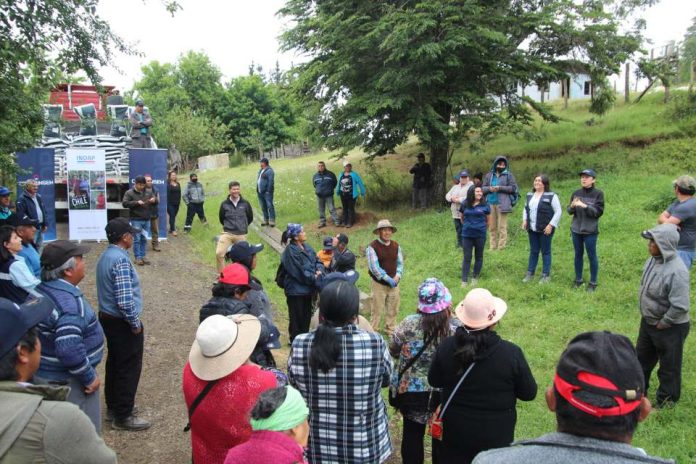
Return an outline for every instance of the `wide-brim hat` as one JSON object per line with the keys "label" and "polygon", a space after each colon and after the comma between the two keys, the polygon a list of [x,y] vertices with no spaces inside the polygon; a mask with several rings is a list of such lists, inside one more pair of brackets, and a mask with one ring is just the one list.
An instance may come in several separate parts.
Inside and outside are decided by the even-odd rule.
{"label": "wide-brim hat", "polygon": [[493,296],[489,290],[481,288],[477,288],[470,291],[466,296],[463,301],[460,302],[455,310],[456,315],[465,326],[474,330],[480,330],[491,326],[499,321],[503,317],[507,310],[507,305],[505,301],[500,298]]}
{"label": "wide-brim hat", "polygon": [[435,278],[428,278],[418,287],[418,311],[427,314],[434,314],[442,311],[447,308],[451,308],[452,302],[451,293],[441,281]]}
{"label": "wide-brim hat", "polygon": [[379,234],[379,230],[385,228],[391,228],[394,233],[397,232],[397,228],[391,224],[391,222],[387,219],[383,219],[378,222],[377,227],[373,230],[373,234]]}
{"label": "wide-brim hat", "polygon": [[255,316],[245,314],[230,316],[214,315],[205,319],[199,326],[189,354],[189,361],[192,371],[198,378],[208,381],[219,379],[232,373],[248,360],[258,341],[261,330],[261,323]]}

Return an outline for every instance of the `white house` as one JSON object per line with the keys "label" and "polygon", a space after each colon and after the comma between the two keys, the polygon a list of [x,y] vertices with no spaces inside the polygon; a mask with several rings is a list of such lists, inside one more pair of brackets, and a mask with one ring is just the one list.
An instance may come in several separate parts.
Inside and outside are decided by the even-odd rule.
{"label": "white house", "polygon": [[[589,75],[583,74],[571,74],[567,80],[569,91],[569,100],[588,99],[591,97],[591,81]],[[561,99],[565,97],[564,92],[564,86],[561,85],[561,81],[550,83],[544,93],[543,100],[546,101]],[[523,87],[518,84],[517,94],[521,96],[527,96],[538,102],[542,101],[541,89],[536,85],[530,85]]]}

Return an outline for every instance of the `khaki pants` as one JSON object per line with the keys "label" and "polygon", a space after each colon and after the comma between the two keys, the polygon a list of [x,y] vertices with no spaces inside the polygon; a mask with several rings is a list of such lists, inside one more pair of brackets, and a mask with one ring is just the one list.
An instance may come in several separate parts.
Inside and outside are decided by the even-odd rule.
{"label": "khaki pants", "polygon": [[158,227],[159,223],[159,219],[157,217],[155,218],[150,218],[152,245],[153,249],[156,249],[158,245],[159,241],[159,231]]}
{"label": "khaki pants", "polygon": [[507,239],[507,225],[509,213],[504,213],[500,211],[499,205],[491,205],[490,237],[490,250],[494,250],[496,249],[501,250],[506,247]]}
{"label": "khaki pants", "polygon": [[228,232],[223,232],[219,237],[216,248],[216,257],[218,272],[221,272],[224,267],[224,257],[229,247],[230,246],[235,243],[246,240],[246,235],[238,235],[232,234]]}
{"label": "khaki pants", "polygon": [[386,309],[385,322],[385,328],[388,335],[392,334],[396,326],[396,318],[398,313],[400,302],[400,287],[391,288],[387,285],[383,285],[371,279],[372,302],[371,303],[371,318],[370,322],[375,331],[379,331],[382,312]]}

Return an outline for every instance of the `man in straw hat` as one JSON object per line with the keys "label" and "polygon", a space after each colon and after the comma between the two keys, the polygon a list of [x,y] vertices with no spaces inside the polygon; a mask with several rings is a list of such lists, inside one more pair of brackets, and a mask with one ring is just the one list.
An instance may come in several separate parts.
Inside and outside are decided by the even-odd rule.
{"label": "man in straw hat", "polygon": [[643,373],[634,348],[629,339],[624,336],[604,331],[582,333],[571,340],[558,363],[552,387],[546,391],[546,401],[549,409],[556,414],[557,432],[544,435],[536,439],[520,441],[511,447],[492,450],[479,454],[474,461],[475,464],[520,463],[613,463],[667,463],[672,461],[649,456],[642,449],[631,446],[632,437],[639,422],[647,417],[651,408],[649,400],[645,396]]}
{"label": "man in straw hat", "polygon": [[372,233],[379,237],[372,241],[366,250],[369,274],[372,279],[372,295],[371,318],[370,323],[375,330],[379,330],[382,314],[386,309],[385,323],[387,335],[392,335],[396,325],[396,317],[399,309],[400,299],[399,283],[403,274],[403,257],[401,248],[396,241],[390,239],[397,230],[388,219],[381,219]]}
{"label": "man in straw hat", "polygon": [[193,462],[215,462],[222,463],[228,450],[248,440],[252,431],[249,421],[249,414],[261,392],[277,386],[276,375],[248,361],[261,333],[261,325],[258,319],[250,314],[230,316],[213,315],[204,320],[199,326],[189,354],[189,361],[183,371],[183,392],[189,415],[189,423],[193,453]]}

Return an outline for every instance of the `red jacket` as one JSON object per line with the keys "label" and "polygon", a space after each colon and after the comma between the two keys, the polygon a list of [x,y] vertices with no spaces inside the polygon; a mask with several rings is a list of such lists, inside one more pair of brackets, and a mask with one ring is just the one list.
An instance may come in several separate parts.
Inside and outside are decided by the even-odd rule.
{"label": "red jacket", "polygon": [[224,464],[266,464],[270,463],[277,464],[302,464],[306,463],[303,456],[303,448],[289,436],[281,432],[269,431],[254,431],[247,442],[230,449],[225,460]]}
{"label": "red jacket", "polygon": [[[261,392],[277,386],[275,374],[263,370],[255,365],[243,365],[232,373],[218,381],[199,404],[191,419],[191,439],[194,463],[199,464],[222,464],[229,449],[247,441],[251,435],[251,427],[249,421],[249,414]],[[196,377],[187,362],[183,374],[183,391],[187,409],[208,382]]]}

